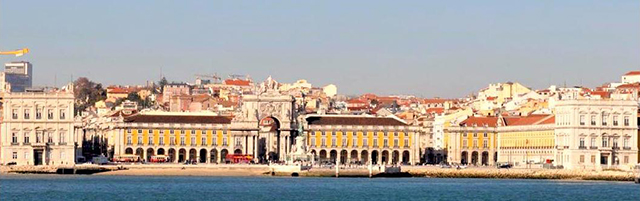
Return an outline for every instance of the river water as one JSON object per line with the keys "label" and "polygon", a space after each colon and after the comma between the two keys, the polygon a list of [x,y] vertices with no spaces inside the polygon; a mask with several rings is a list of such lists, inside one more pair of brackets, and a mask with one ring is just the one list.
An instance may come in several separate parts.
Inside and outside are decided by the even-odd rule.
{"label": "river water", "polygon": [[0,175],[0,201],[19,200],[249,200],[253,201],[266,200],[466,200],[626,200],[640,200],[640,185],[628,182],[565,181],[553,180],[512,180],[490,179],[450,179],[428,178],[320,178],[260,177],[186,177],[164,176],[126,176],[40,175]]}

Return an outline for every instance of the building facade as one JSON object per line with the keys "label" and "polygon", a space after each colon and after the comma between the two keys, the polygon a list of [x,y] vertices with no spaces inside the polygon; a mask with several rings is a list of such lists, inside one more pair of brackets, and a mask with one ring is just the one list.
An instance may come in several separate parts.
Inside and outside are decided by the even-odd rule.
{"label": "building facade", "polygon": [[58,92],[17,92],[4,94],[4,104],[3,119],[1,135],[2,153],[0,160],[1,164],[14,163],[17,165],[71,165],[75,163],[75,150],[74,121],[73,117],[74,111],[74,97],[73,92],[60,91]]}
{"label": "building facade", "polygon": [[448,162],[450,163],[468,165],[466,164],[479,166],[484,165],[494,165],[497,159],[497,126],[502,119],[497,117],[471,116],[457,125],[452,126],[447,129],[448,137]]}
{"label": "building facade", "polygon": [[592,170],[615,169],[622,169],[627,170],[638,163],[638,126],[637,121],[638,105],[637,101],[613,100],[563,100],[558,102],[556,106],[555,153],[555,165],[562,166],[566,169],[588,169]]}
{"label": "building facade", "polygon": [[505,117],[505,125],[498,127],[498,163],[507,163],[515,165],[529,164],[544,163],[549,160],[554,161],[555,131],[555,115],[531,115],[522,117]]}
{"label": "building facade", "polygon": [[0,74],[0,90],[7,92],[23,92],[28,88],[32,87],[32,67],[31,63],[23,61],[18,62],[11,62],[5,64],[5,71]]}
{"label": "building facade", "polygon": [[317,158],[318,161],[327,161],[336,164],[367,164],[370,162],[373,164],[409,164],[414,165],[420,162],[421,153],[419,145],[421,139],[420,126],[409,125],[401,120],[389,117],[373,117],[346,115],[312,115],[305,118],[304,132],[306,137],[306,146],[309,147],[308,151]]}

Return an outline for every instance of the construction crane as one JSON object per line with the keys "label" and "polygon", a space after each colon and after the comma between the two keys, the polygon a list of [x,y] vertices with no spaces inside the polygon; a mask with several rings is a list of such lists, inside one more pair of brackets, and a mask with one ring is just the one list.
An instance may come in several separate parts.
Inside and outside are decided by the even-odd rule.
{"label": "construction crane", "polygon": [[221,82],[221,78],[216,74],[218,73],[216,73],[211,75],[199,74],[195,74],[196,78],[198,79],[207,78],[211,78],[214,82],[215,84],[219,84]]}
{"label": "construction crane", "polygon": [[29,52],[29,49],[28,48],[24,48],[22,49],[11,51],[0,51],[0,55],[15,55],[17,57],[21,56]]}

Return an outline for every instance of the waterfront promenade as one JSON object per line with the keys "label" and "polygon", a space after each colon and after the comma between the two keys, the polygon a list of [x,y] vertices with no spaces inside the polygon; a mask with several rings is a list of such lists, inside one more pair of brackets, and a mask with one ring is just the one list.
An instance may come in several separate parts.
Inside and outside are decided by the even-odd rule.
{"label": "waterfront promenade", "polygon": [[[418,177],[441,178],[489,178],[512,179],[552,179],[575,180],[597,180],[620,181],[633,181],[634,176],[632,172],[619,171],[588,171],[553,169],[524,169],[520,168],[504,169],[498,169],[491,167],[471,167],[464,169],[446,168],[442,168],[435,166],[402,166],[402,172],[407,176]],[[87,167],[96,167],[105,168],[111,170],[95,174],[99,175],[144,176],[246,176],[252,177],[257,176],[291,176],[293,172],[278,172],[275,165],[210,165],[206,164],[192,165],[170,164],[132,164],[128,165],[86,166]],[[306,177],[334,177],[336,174],[334,167],[318,167],[316,166],[307,171],[299,171],[297,176]],[[16,166],[12,167],[0,166],[0,172],[3,174],[23,172],[27,170],[37,173],[55,173],[55,168],[47,167],[24,167]],[[339,169],[339,177],[369,177],[369,170],[365,167],[362,166],[358,167],[343,167]],[[379,175],[378,166],[374,166],[372,176]],[[84,166],[80,165],[75,168],[81,168]]]}

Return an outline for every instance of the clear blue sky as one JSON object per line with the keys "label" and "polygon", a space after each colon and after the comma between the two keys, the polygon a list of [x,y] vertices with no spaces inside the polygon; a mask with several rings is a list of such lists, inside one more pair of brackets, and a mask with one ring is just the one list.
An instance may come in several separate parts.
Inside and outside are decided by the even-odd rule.
{"label": "clear blue sky", "polygon": [[34,85],[53,85],[56,74],[58,86],[74,77],[85,76],[105,84],[142,84],[147,80],[159,80],[161,67],[169,81],[192,81],[194,73],[248,74],[260,82],[270,75],[283,83],[305,78],[315,85],[336,84],[342,94],[358,94],[370,92],[385,94],[412,94],[425,97],[461,97],[496,82],[517,81],[534,88],[545,88],[551,84],[585,85],[591,87],[607,82],[618,81],[620,74],[640,67],[640,0],[597,1],[582,0],[482,1],[287,1],[106,1],[22,0],[0,2],[0,49],[7,50],[28,47],[33,51],[22,58],[2,57],[0,61],[27,60],[34,64]]}

